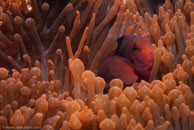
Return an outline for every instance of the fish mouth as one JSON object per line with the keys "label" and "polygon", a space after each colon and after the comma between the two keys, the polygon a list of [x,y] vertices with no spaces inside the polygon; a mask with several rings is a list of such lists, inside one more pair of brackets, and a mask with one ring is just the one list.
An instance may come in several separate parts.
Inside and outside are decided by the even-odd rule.
{"label": "fish mouth", "polygon": [[[151,64],[152,63],[152,59],[146,60],[143,61],[142,58],[130,58],[129,62],[130,60],[129,64],[133,66],[135,67],[133,68],[140,68],[145,67]],[[144,59],[145,59],[145,58],[144,57]]]}
{"label": "fish mouth", "polygon": [[145,62],[142,62],[142,60],[138,60],[137,58],[130,58],[130,60],[128,62],[129,65],[134,69],[135,73],[139,75],[140,74],[146,72],[151,72],[151,71],[153,64],[154,60],[155,59],[151,58]]}

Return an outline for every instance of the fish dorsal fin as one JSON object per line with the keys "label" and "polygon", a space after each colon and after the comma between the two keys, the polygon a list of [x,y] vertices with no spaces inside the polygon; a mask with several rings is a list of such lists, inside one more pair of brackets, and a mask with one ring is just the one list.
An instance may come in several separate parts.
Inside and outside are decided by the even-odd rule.
{"label": "fish dorsal fin", "polygon": [[118,43],[116,51],[116,55],[124,57],[128,57],[129,55],[130,48],[132,41],[132,37],[133,39],[132,35],[125,35],[121,37],[117,40],[118,42]]}
{"label": "fish dorsal fin", "polygon": [[125,36],[123,36],[118,39],[117,40],[118,43],[116,52],[120,52],[119,51],[121,47]]}

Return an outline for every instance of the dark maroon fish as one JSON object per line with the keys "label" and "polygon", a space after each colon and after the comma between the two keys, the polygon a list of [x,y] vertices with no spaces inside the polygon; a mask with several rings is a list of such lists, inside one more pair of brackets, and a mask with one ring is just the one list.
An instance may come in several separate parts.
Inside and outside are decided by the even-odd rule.
{"label": "dark maroon fish", "polygon": [[118,42],[118,46],[116,50],[115,50],[109,55],[105,58],[100,66],[99,70],[98,75],[102,77],[108,82],[114,78],[118,78],[122,80],[123,81],[125,85],[129,85],[139,80],[148,80],[150,75],[153,63],[154,57],[154,51],[152,47],[151,42],[147,39],[143,37],[135,35],[129,35],[121,37],[117,40]]}

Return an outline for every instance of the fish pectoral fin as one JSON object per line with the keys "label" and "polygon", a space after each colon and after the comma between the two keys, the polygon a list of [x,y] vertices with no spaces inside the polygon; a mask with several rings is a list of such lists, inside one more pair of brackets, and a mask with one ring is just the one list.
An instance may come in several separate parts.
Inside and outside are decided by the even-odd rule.
{"label": "fish pectoral fin", "polygon": [[136,82],[138,79],[138,77],[135,73],[133,69],[127,62],[127,60],[121,57],[117,56],[113,56],[110,61],[111,61],[109,65],[108,66],[109,69],[113,76],[120,79],[126,84],[130,84]]}

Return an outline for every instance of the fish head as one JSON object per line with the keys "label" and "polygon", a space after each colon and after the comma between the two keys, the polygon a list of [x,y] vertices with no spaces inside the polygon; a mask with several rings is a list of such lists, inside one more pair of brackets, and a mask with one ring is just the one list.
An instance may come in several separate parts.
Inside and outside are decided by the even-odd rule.
{"label": "fish head", "polygon": [[154,50],[152,46],[150,41],[147,39],[143,37],[136,35],[127,35],[118,39],[118,46],[116,51],[116,55],[123,57],[128,60],[128,62],[130,65],[139,76],[143,79],[147,80],[150,74],[152,67],[154,59]]}
{"label": "fish head", "polygon": [[135,36],[132,41],[131,46],[130,44],[130,48],[129,52],[130,51],[129,55],[131,63],[138,67],[151,66],[153,64],[154,56],[154,50],[152,46],[150,41],[147,39],[139,36]]}

